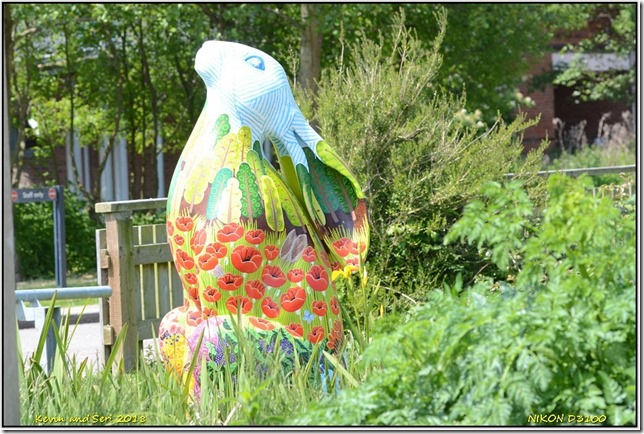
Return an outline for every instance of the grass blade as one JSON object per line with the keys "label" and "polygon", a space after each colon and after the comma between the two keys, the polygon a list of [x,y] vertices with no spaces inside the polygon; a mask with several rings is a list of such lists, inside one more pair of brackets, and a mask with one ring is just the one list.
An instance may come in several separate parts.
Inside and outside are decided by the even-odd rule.
{"label": "grass blade", "polygon": [[114,363],[115,359],[120,347],[124,341],[127,331],[128,327],[128,323],[125,323],[116,340],[109,357],[105,364],[104,371],[102,375],[100,384],[101,390],[105,382],[110,375],[112,370],[111,368]]}
{"label": "grass blade", "polygon": [[344,376],[344,377],[349,383],[353,388],[358,387],[359,384],[357,380],[345,369],[337,358],[325,351],[323,351],[324,356],[326,357],[329,362],[333,365],[337,372]]}
{"label": "grass blade", "polygon": [[[41,358],[44,350],[49,328],[53,319],[54,309],[50,308],[47,312],[38,342],[36,349],[32,357],[32,365],[36,364],[40,365]],[[52,298],[52,305],[54,305],[57,297],[57,291],[55,291]]]}
{"label": "grass blade", "polygon": [[196,350],[195,350],[186,376],[185,383],[183,386],[183,399],[185,399],[188,395],[189,388],[193,373],[200,351],[201,345],[205,331],[204,327],[200,336],[196,346]]}

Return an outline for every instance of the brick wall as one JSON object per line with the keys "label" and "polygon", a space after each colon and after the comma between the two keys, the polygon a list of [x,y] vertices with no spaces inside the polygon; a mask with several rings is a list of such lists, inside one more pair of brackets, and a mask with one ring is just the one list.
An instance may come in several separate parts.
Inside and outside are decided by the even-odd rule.
{"label": "brick wall", "polygon": [[[19,186],[21,188],[28,188],[34,186],[41,186],[55,179],[60,184],[67,187],[67,168],[65,148],[59,147],[54,150],[52,157],[47,159],[38,159],[31,157],[26,158]],[[145,177],[148,188],[143,192],[140,182],[130,183],[130,198],[149,198],[158,196],[153,188],[156,183],[154,171],[149,171]],[[181,151],[164,153],[164,167],[165,189],[164,196],[166,196]],[[91,188],[95,187],[98,174],[99,158],[98,151],[90,149],[89,159],[90,169]],[[143,156],[137,154],[134,161],[135,175],[141,176],[143,164],[152,167]],[[156,164],[156,159],[148,155],[148,159],[152,160],[152,165]],[[31,155],[34,151],[28,150],[26,154]],[[154,178],[154,183],[148,182]],[[133,183],[137,188],[132,188]],[[58,175],[56,179],[55,170]]]}
{"label": "brick wall", "polygon": [[[541,90],[529,91],[529,83],[525,83],[519,88],[523,94],[531,97],[535,104],[533,108],[525,108],[521,110],[526,116],[526,119],[533,119],[540,116],[540,119],[537,125],[530,127],[525,131],[523,141],[525,152],[538,147],[545,138],[551,140],[554,136],[553,120],[555,116],[555,98],[552,84],[548,84]],[[530,76],[550,71],[552,67],[552,55],[549,53],[540,60],[535,61],[530,71]]]}

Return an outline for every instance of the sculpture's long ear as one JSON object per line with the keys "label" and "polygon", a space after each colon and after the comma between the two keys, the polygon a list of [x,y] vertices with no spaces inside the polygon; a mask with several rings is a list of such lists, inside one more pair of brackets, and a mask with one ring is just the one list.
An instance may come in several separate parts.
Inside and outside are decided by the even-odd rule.
{"label": "sculpture's long ear", "polygon": [[[355,177],[337,154],[308,124],[299,111],[294,117],[292,124],[294,137],[307,164],[298,163],[293,158],[291,168],[282,166],[287,179],[296,175],[301,197],[322,239],[341,268],[355,272],[366,255],[369,237],[369,228],[365,198]],[[287,167],[289,161],[285,161]]]}

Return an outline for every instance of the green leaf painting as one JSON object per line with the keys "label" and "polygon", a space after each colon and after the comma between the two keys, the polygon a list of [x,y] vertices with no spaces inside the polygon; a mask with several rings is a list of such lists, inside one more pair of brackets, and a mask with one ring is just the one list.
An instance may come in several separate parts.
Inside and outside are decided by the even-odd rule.
{"label": "green leaf painting", "polygon": [[192,204],[200,204],[204,199],[206,190],[211,179],[213,179],[214,172],[216,169],[214,166],[213,155],[208,155],[208,157],[199,160],[188,169],[184,193],[184,198],[187,203]]}
{"label": "green leaf painting", "polygon": [[316,158],[312,151],[308,147],[303,148],[308,163],[312,189],[324,213],[331,214],[334,221],[338,220],[335,212],[340,206],[338,197],[335,193],[334,183],[335,181],[328,176],[325,165],[320,160]]}
{"label": "green leaf painting", "polygon": [[242,163],[239,167],[236,176],[238,180],[242,196],[242,202],[241,215],[246,218],[252,219],[261,216],[263,211],[262,203],[257,182],[257,179],[248,163]]}
{"label": "green leaf painting", "polygon": [[324,141],[319,141],[316,146],[316,152],[320,159],[328,166],[334,169],[348,179],[353,186],[355,192],[358,198],[364,198],[360,186],[348,167],[332,148]]}
{"label": "green leaf painting", "polygon": [[305,204],[312,219],[320,225],[324,226],[326,223],[326,217],[319,203],[313,193],[311,185],[310,174],[305,166],[299,163],[296,168],[297,177],[300,182]]}
{"label": "green leaf painting", "polygon": [[227,167],[234,171],[241,162],[240,146],[236,134],[230,133],[218,140],[217,144],[214,149],[214,160],[219,168]]}
{"label": "green leaf painting", "polygon": [[233,175],[233,171],[227,168],[222,168],[217,174],[211,185],[206,212],[206,218],[210,220],[215,219],[216,215],[216,206],[219,201],[224,189],[227,182]]}
{"label": "green leaf painting", "polygon": [[227,182],[217,207],[216,218],[225,223],[236,222],[240,220],[242,206],[241,205],[241,200],[242,194],[239,187],[239,181],[234,178],[230,178]]}
{"label": "green leaf painting", "polygon": [[263,155],[261,143],[260,142],[256,140],[253,144],[252,149],[257,155],[261,157]]}
{"label": "green leaf painting", "polygon": [[306,221],[300,210],[300,205],[294,195],[284,183],[277,172],[269,166],[267,169],[267,175],[271,177],[274,182],[281,200],[282,207],[292,225],[297,226],[304,226]]}
{"label": "green leaf painting", "polygon": [[242,126],[239,130],[237,135],[237,139],[239,144],[239,148],[242,161],[244,160],[248,151],[252,149],[252,132],[248,126]]}
{"label": "green leaf painting", "polygon": [[246,162],[250,167],[256,178],[260,178],[261,176],[267,174],[264,168],[264,164],[259,154],[254,150],[249,150],[246,154]]}
{"label": "green leaf painting", "polygon": [[268,175],[263,175],[260,180],[261,192],[265,207],[266,215],[266,221],[271,229],[278,232],[284,230],[284,218],[280,198],[274,182]]}
{"label": "green leaf painting", "polygon": [[331,168],[327,167],[327,171],[332,178],[335,178],[336,181],[333,185],[335,194],[339,197],[340,208],[346,213],[352,212],[356,206],[358,199],[353,185],[350,180]]}
{"label": "green leaf painting", "polygon": [[219,116],[215,122],[214,130],[216,131],[217,135],[217,140],[218,140],[227,135],[230,131],[229,117],[226,113]]}

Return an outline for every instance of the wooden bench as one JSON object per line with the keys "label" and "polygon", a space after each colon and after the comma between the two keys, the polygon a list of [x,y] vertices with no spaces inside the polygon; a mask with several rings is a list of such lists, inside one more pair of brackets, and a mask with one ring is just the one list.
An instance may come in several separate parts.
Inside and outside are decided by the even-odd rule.
{"label": "wooden bench", "polygon": [[100,303],[100,320],[103,326],[103,341],[106,361],[111,354],[116,338],[127,322],[128,332],[122,346],[118,350],[115,367],[122,359],[125,370],[129,370],[136,366],[143,340],[156,337],[160,321],[168,311],[183,304],[182,286],[174,265],[167,239],[166,224],[132,226],[132,212],[159,209],[166,207],[166,198],[154,199],[97,203],[95,207],[96,213],[105,216],[105,229],[96,230],[96,237],[98,284],[111,286],[113,295]]}

